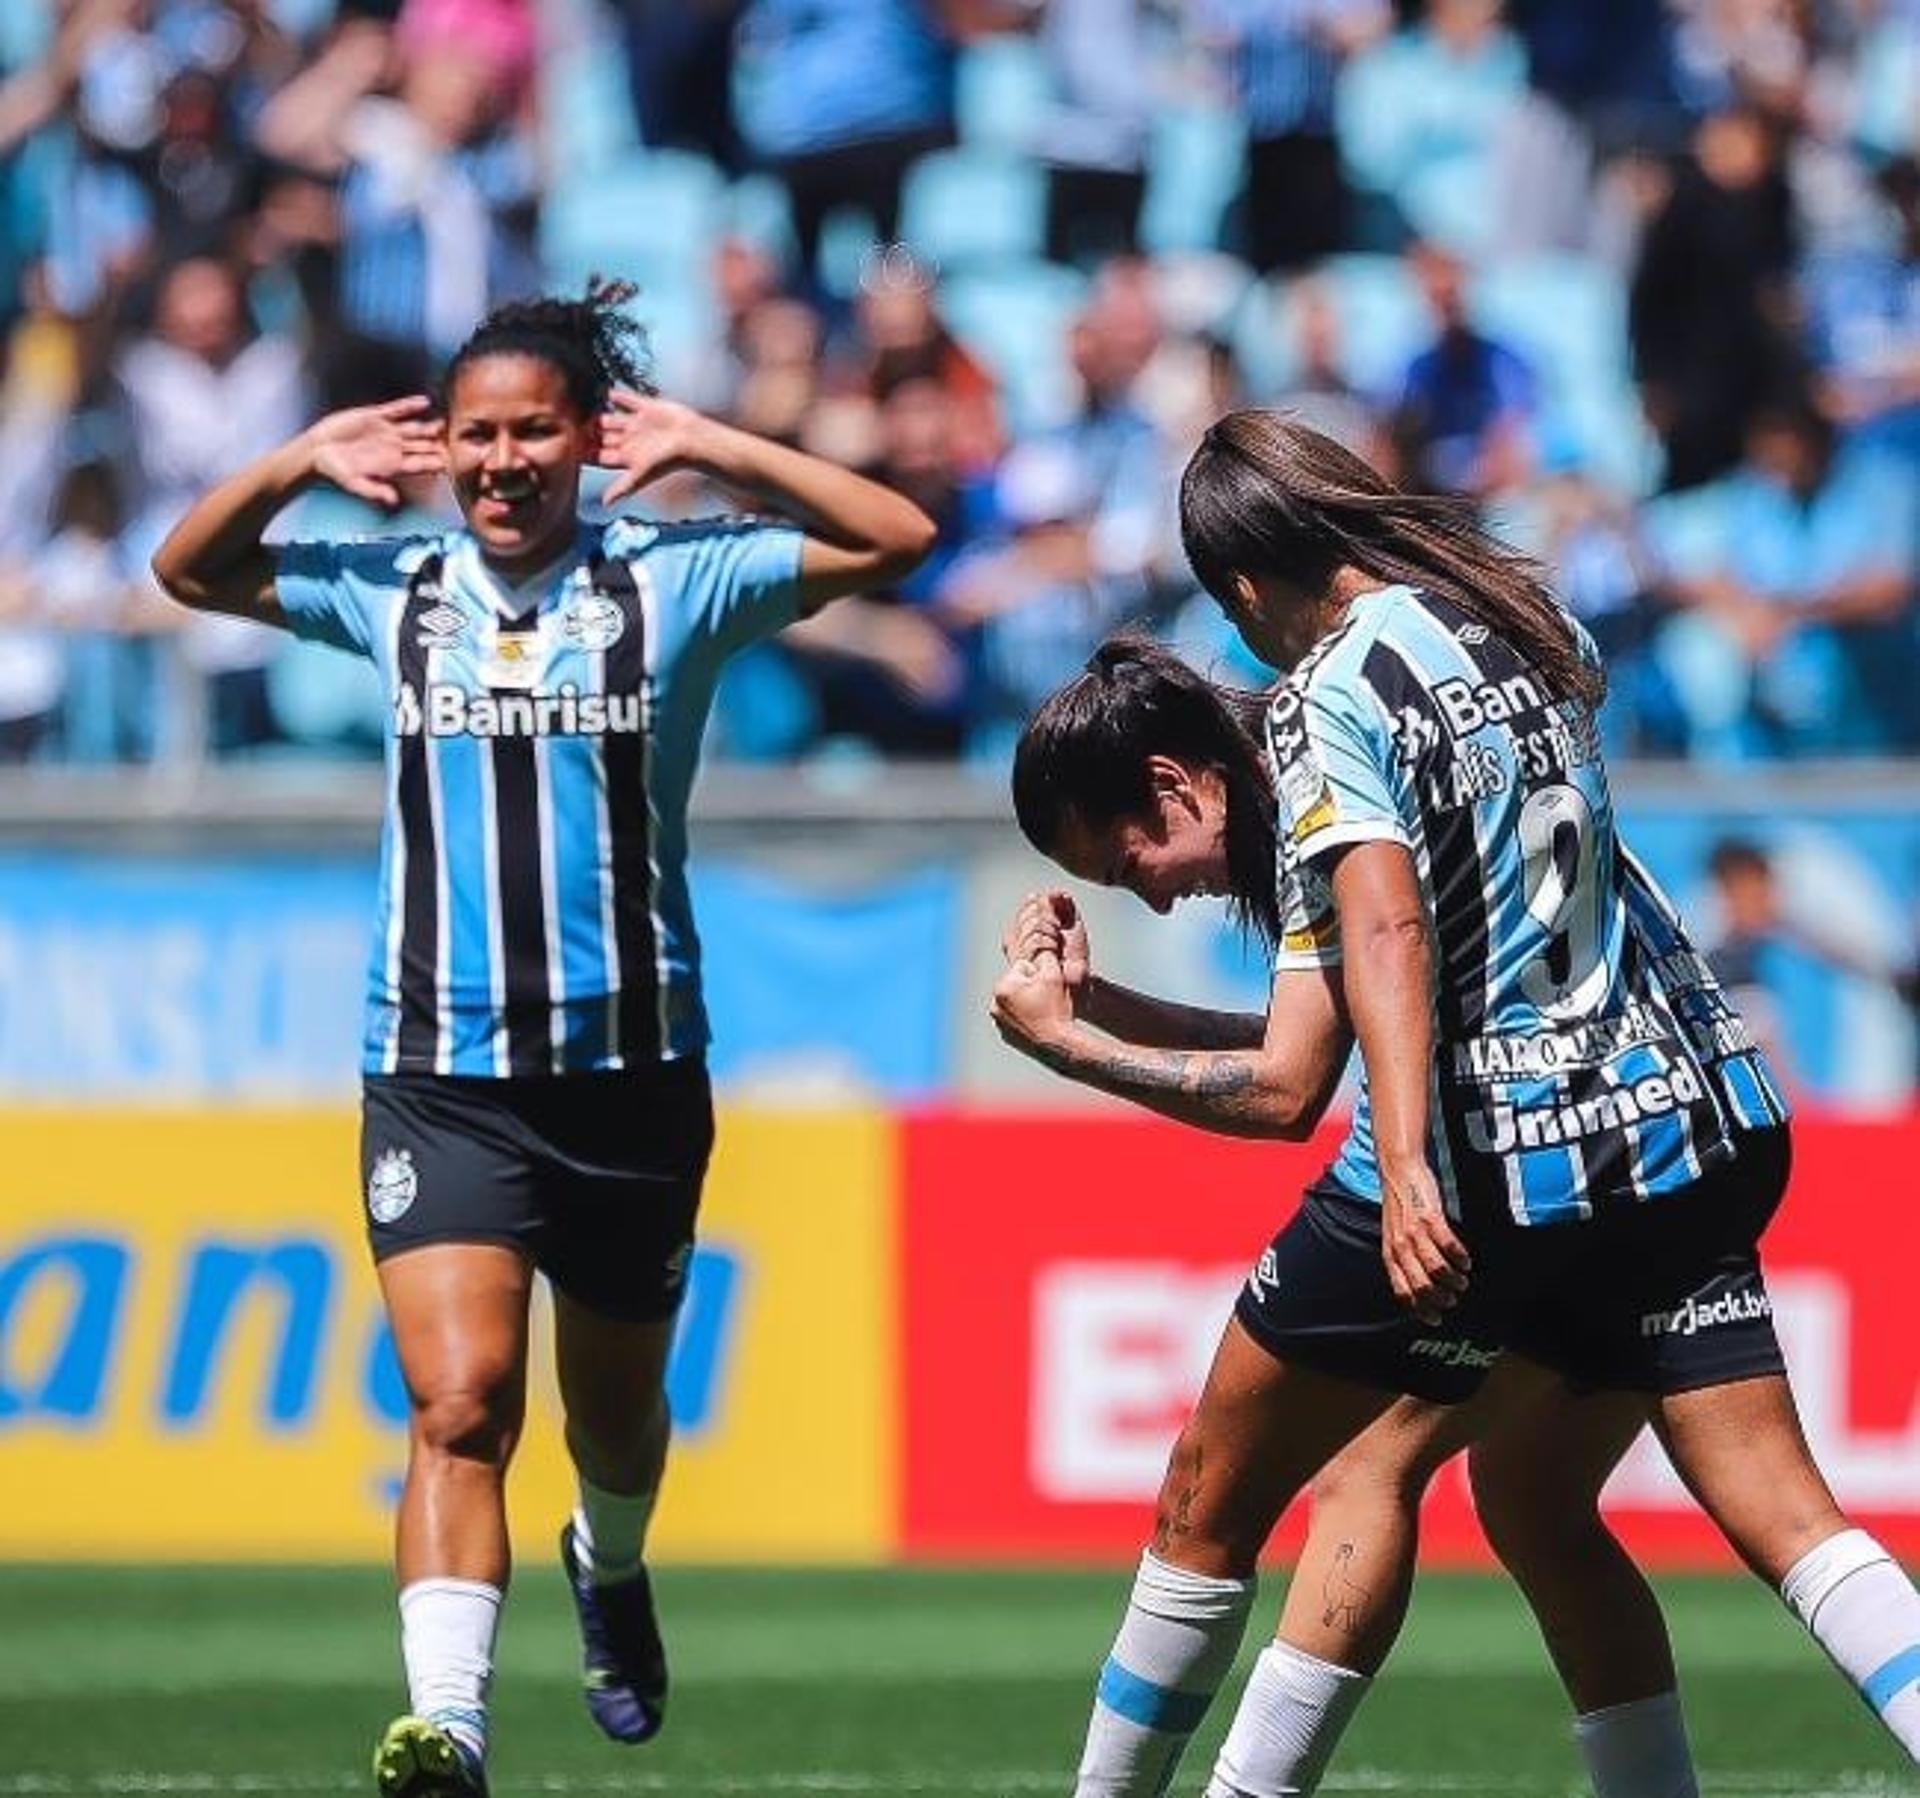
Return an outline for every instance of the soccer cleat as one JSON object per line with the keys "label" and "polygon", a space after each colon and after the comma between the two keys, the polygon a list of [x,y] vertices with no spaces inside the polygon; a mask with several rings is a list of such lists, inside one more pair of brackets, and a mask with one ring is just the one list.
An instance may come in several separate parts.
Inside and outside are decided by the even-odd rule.
{"label": "soccer cleat", "polygon": [[487,1798],[488,1788],[483,1767],[438,1724],[417,1716],[403,1715],[390,1723],[376,1746],[372,1762],[379,1798]]}
{"label": "soccer cleat", "polygon": [[633,1578],[608,1585],[595,1585],[583,1564],[571,1522],[562,1531],[559,1548],[579,1621],[583,1648],[583,1682],[585,1702],[599,1729],[612,1740],[629,1744],[645,1743],[659,1731],[663,1721],[668,1682],[665,1654],[657,1623],[649,1579],[644,1568]]}

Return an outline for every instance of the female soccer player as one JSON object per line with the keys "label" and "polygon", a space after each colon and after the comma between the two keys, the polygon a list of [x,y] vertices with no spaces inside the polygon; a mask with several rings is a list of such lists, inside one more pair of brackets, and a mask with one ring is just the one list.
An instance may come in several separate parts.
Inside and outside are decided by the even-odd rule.
{"label": "female soccer player", "polygon": [[[1263,660],[1293,669],[1267,714],[1282,918],[1302,955],[1333,962],[1322,1029],[1352,1028],[1365,1074],[1352,1129],[1335,1162],[1253,1271],[1171,1463],[1161,1503],[1165,1567],[1206,1582],[1246,1578],[1278,1512],[1320,1466],[1405,1392],[1446,1402],[1469,1394],[1508,1346],[1590,1388],[1639,1391],[1673,1464],[1749,1566],[1774,1585],[1911,1755],[1920,1756],[1920,1595],[1873,1538],[1849,1526],[1807,1452],[1775,1337],[1755,1244],[1785,1189],[1786,1109],[1759,1053],[1689,943],[1673,909],[1618,841],[1591,718],[1605,683],[1592,654],[1526,563],[1484,536],[1456,501],[1399,492],[1333,441],[1270,412],[1232,413],[1209,430],[1182,480],[1182,534],[1193,569]],[[1278,999],[1260,1042],[1176,1049],[1115,1037],[1080,1016],[1055,956],[1014,964],[996,992],[996,1011],[1010,1037],[1065,1074],[1213,1129],[1282,1134],[1312,1111]],[[1145,805],[1087,822],[1068,866],[1133,888],[1162,906],[1197,880],[1191,812],[1148,780]],[[1300,1789],[1285,1672],[1261,1665],[1236,1718],[1211,1790],[1265,1795]],[[1126,1691],[1188,1692],[1222,1626],[1184,1622],[1178,1636],[1137,1603],[1121,1635],[1153,1644],[1153,1671]]]}
{"label": "female soccer player", "polygon": [[[506,305],[486,319],[448,365],[439,418],[421,395],[329,416],[202,498],[155,555],[159,582],[185,605],[262,620],[372,658],[391,703],[387,804],[365,1053],[362,1155],[371,1244],[411,1401],[408,1466],[396,1533],[402,1644],[412,1704],[376,1748],[375,1777],[387,1798],[483,1793],[492,1644],[509,1565],[502,1482],[522,1421],[532,1275],[544,1271],[554,1290],[556,1364],[579,1500],[559,1545],[583,1633],[586,1701],[599,1728],[620,1742],[646,1741],[662,1722],[668,1678],[642,1553],[668,1442],[663,1370],[688,1264],[712,1128],[698,955],[685,878],[687,800],[714,683],[726,655],[842,594],[905,575],[930,544],[933,526],[913,504],[864,479],[651,396],[621,285],[592,286],[584,298]],[[266,545],[262,533],[289,500],[320,479],[387,506],[404,478],[445,470],[465,525],[440,536]],[[611,467],[610,506],[672,469],[694,468],[796,521],[585,522],[577,511],[587,465]]]}
{"label": "female soccer player", "polygon": [[[1313,1479],[1310,1522],[1268,1662],[1286,1690],[1278,1720],[1293,1744],[1280,1790],[1311,1791],[1398,1633],[1412,1591],[1420,1498],[1437,1467],[1467,1444],[1478,1511],[1491,1539],[1533,1605],[1577,1714],[1575,1734],[1598,1798],[1694,1798],[1696,1791],[1666,1628],[1652,1592],[1598,1515],[1600,1489],[1646,1421],[1645,1398],[1633,1393],[1572,1393],[1547,1368],[1509,1355],[1465,1404],[1401,1397]],[[1016,759],[1015,798],[1020,824],[1037,848],[1094,883],[1126,885],[1160,911],[1190,892],[1227,896],[1241,924],[1277,955],[1271,1005],[1265,1018],[1184,1006],[1125,989],[1094,974],[1086,929],[1068,892],[1033,893],[1019,906],[1002,945],[1011,964],[1057,964],[1076,1019],[1116,1039],[1177,1049],[1274,1046],[1273,1079],[1298,1095],[1285,1116],[1269,1117],[1275,1134],[1304,1138],[1318,1123],[1352,1048],[1327,933],[1303,913],[1282,917],[1272,785],[1258,747],[1267,697],[1214,686],[1149,639],[1112,639],[1029,722]],[[1254,1597],[1252,1577],[1219,1578],[1211,1605],[1234,1618],[1212,1646],[1216,1659],[1181,1685],[1185,1707],[1128,1704],[1126,1680],[1109,1672],[1088,1746],[1080,1798],[1119,1798],[1162,1790],[1237,1642]],[[1165,1510],[1140,1574],[1154,1612],[1179,1614],[1197,1580],[1168,1559],[1178,1527]],[[1134,1674],[1159,1659],[1150,1628],[1116,1644],[1113,1664]]]}

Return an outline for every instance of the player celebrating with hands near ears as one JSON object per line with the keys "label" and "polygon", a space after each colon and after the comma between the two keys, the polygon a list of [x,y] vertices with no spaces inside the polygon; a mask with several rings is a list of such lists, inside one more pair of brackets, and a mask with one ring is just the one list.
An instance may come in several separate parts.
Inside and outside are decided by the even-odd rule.
{"label": "player celebrating with hands near ears", "polygon": [[[1280,953],[1268,1016],[1222,1019],[1083,981],[1077,995],[1035,909],[1021,922],[994,1011],[1007,1038],[1060,1073],[1209,1129],[1286,1137],[1312,1125],[1354,1040],[1365,1076],[1351,1128],[1334,1162],[1252,1271],[1169,1466],[1157,1536],[1102,1683],[1081,1775],[1082,1797],[1162,1790],[1171,1756],[1232,1658],[1259,1549],[1290,1498],[1404,1393],[1443,1404],[1470,1398],[1508,1348],[1555,1371],[1574,1394],[1636,1393],[1676,1468],[1749,1566],[1780,1592],[1910,1755],[1920,1755],[1920,1595],[1884,1550],[1843,1516],[1809,1456],[1788,1389],[1755,1246],[1786,1186],[1786,1110],[1765,1064],[1660,893],[1619,842],[1592,721],[1604,682],[1593,653],[1526,563],[1489,539],[1455,500],[1399,492],[1331,440],[1273,413],[1236,412],[1211,427],[1182,479],[1182,534],[1193,569],[1261,659],[1292,671],[1266,710],[1267,829],[1250,819],[1246,768],[1227,747],[1167,745],[1165,682],[1132,682],[1101,662],[1042,708],[1015,759],[1015,804],[1031,839],[1080,877],[1128,887],[1163,911],[1181,894],[1223,886],[1248,903],[1262,845],[1274,856],[1265,921]],[[1353,1664],[1269,1650],[1256,1668],[1208,1790],[1213,1798],[1311,1791],[1351,1704]],[[1569,1671],[1565,1615],[1524,1569],[1567,1560],[1549,1506],[1502,1502],[1527,1490],[1480,1479],[1483,1514]],[[1602,1789],[1652,1795],[1691,1791],[1691,1773],[1669,1754]],[[1520,1473],[1575,1498],[1556,1429]],[[1564,1544],[1576,1557],[1594,1545],[1573,1515]]]}
{"label": "player celebrating with hands near ears", "polygon": [[[391,705],[386,811],[365,1045],[362,1156],[371,1243],[411,1405],[408,1463],[396,1530],[402,1646],[412,1706],[375,1749],[375,1776],[385,1798],[484,1793],[491,1650],[509,1567],[503,1479],[522,1423],[532,1279],[541,1270],[553,1284],[556,1366],[579,1499],[560,1546],[583,1634],[587,1705],[601,1730],[622,1743],[648,1740],[662,1721],[668,1678],[642,1551],[668,1444],[665,1366],[713,1131],[697,941],[685,880],[687,802],[715,680],[727,655],[843,594],[902,577],[930,547],[934,526],[913,504],[872,482],[651,395],[623,285],[592,285],[584,297],[509,304],[489,316],[448,364],[438,416],[423,396],[327,417],[200,499],[155,555],[156,577],[182,604],[272,623],[372,659]],[[465,526],[439,535],[267,545],[262,534],[285,504],[322,479],[390,507],[404,479],[444,471]],[[669,524],[579,517],[580,475],[589,464],[614,469],[609,505],[674,469],[695,469],[792,522],[740,518]]]}

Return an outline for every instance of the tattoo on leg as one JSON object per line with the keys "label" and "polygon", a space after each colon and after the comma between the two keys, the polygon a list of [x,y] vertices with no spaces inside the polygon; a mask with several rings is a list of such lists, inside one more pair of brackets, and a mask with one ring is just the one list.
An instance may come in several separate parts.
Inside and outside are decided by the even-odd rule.
{"label": "tattoo on leg", "polygon": [[1343,1541],[1335,1552],[1333,1563],[1323,1580],[1323,1627],[1338,1628],[1349,1635],[1357,1633],[1360,1627],[1360,1612],[1369,1603],[1370,1594],[1350,1577],[1357,1550],[1353,1541]]}
{"label": "tattoo on leg", "polygon": [[1157,1524],[1153,1541],[1154,1550],[1158,1552],[1170,1546],[1174,1539],[1191,1533],[1191,1511],[1197,1496],[1203,1461],[1202,1451],[1196,1446],[1191,1452],[1191,1466],[1173,1500],[1170,1515],[1163,1515]]}

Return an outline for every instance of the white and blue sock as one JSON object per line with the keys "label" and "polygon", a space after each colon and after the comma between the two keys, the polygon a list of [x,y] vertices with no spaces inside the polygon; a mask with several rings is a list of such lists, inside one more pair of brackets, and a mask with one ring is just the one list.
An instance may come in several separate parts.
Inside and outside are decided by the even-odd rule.
{"label": "white and blue sock", "polygon": [[1796,1562],[1781,1583],[1781,1596],[1913,1760],[1920,1763],[1920,1594],[1899,1564],[1868,1532],[1850,1527],[1827,1539]]}
{"label": "white and blue sock", "polygon": [[616,1584],[634,1578],[641,1569],[646,1533],[657,1501],[657,1491],[632,1496],[608,1492],[577,1476],[578,1500],[572,1518],[576,1550],[594,1585]]}
{"label": "white and blue sock", "polygon": [[1579,1715],[1573,1725],[1576,1739],[1596,1798],[1698,1798],[1699,1790],[1677,1691],[1670,1691],[1615,1705]]}
{"label": "white and blue sock", "polygon": [[1234,1660],[1254,1597],[1255,1580],[1218,1578],[1189,1572],[1166,1563],[1150,1552],[1143,1554],[1123,1623],[1101,1675],[1075,1790],[1076,1798],[1159,1798],[1169,1785],[1185,1746]]}
{"label": "white and blue sock", "polygon": [[1372,1683],[1369,1676],[1325,1661],[1283,1641],[1275,1641],[1259,1655],[1205,1791],[1205,1798],[1291,1798],[1315,1792],[1340,1738]]}
{"label": "white and blue sock", "polygon": [[502,1590],[488,1583],[456,1579],[427,1579],[408,1584],[399,1595],[403,1651],[412,1713],[437,1725],[479,1764],[484,1765],[487,1748],[487,1702],[492,1673],[493,1646],[502,1600]]}

